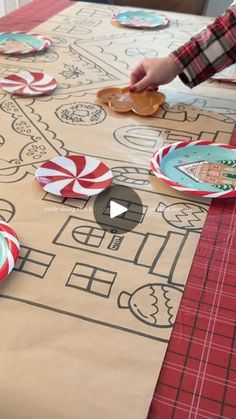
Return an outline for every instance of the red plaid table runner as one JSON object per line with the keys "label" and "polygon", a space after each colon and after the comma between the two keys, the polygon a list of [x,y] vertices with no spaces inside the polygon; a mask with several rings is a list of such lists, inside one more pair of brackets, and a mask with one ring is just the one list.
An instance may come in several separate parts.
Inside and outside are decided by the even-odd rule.
{"label": "red plaid table runner", "polygon": [[[235,346],[236,324],[236,297],[235,293],[236,277],[236,200],[213,200],[213,201],[199,242],[169,345],[150,408],[148,419],[160,419],[227,418],[232,419],[236,418],[236,350]],[[70,0],[34,0],[33,2],[4,17],[0,21],[0,30],[30,30],[44,21],[72,4]],[[231,138],[231,144],[236,144],[236,128]]]}
{"label": "red plaid table runner", "polygon": [[[171,338],[156,388],[150,409],[148,419],[169,418],[181,419],[206,418],[225,418],[234,419],[236,415],[236,299],[235,291],[236,281],[236,201],[232,199],[218,200],[212,202],[196,252]],[[236,146],[236,127],[229,142]]]}
{"label": "red plaid table runner", "polygon": [[236,306],[235,284],[236,274],[236,200],[215,200],[212,204],[199,243],[182,300],[164,362],[154,395],[149,414],[149,419],[160,418],[166,419],[173,418],[177,419],[194,418],[236,418],[236,351],[235,342],[236,326],[235,322]]}

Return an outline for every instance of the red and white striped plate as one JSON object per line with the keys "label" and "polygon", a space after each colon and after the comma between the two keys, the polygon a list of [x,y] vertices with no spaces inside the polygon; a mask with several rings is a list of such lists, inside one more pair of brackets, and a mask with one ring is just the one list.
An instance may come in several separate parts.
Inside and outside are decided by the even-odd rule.
{"label": "red and white striped plate", "polygon": [[36,179],[45,191],[59,196],[79,198],[96,195],[100,193],[111,185],[113,178],[112,172],[104,163],[97,159],[89,156],[73,155],[64,156],[60,156],[46,162],[38,168],[35,175]]}
{"label": "red and white striped plate", "polygon": [[226,144],[221,144],[206,140],[192,142],[188,141],[177,142],[166,146],[156,152],[152,158],[150,164],[154,174],[161,180],[171,187],[179,191],[208,198],[223,198],[236,197],[236,147]]}
{"label": "red and white striped plate", "polygon": [[24,54],[35,53],[47,49],[51,44],[51,39],[45,36],[37,34],[24,32],[20,31],[14,32],[0,32],[0,54],[9,54],[20,55]]}
{"label": "red and white striped plate", "polygon": [[0,220],[0,281],[4,280],[14,267],[19,255],[19,251],[20,247],[18,239],[16,234],[9,225],[5,222]]}
{"label": "red and white striped plate", "polygon": [[21,96],[33,96],[44,95],[48,94],[54,90],[57,86],[57,81],[51,76],[47,74],[40,72],[30,72],[26,70],[22,70],[17,73],[9,75],[0,81],[0,87],[4,90],[10,93]]}

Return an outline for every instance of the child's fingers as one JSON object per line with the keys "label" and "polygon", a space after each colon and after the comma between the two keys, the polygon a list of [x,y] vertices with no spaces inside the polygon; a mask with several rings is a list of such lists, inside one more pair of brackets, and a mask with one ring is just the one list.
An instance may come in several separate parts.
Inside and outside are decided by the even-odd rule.
{"label": "child's fingers", "polygon": [[140,81],[146,74],[146,73],[142,65],[143,64],[139,64],[131,73],[130,84],[132,85]]}
{"label": "child's fingers", "polygon": [[158,85],[154,84],[151,85],[147,87],[147,91],[154,91],[158,90]]}
{"label": "child's fingers", "polygon": [[141,79],[141,80],[134,84],[130,86],[130,92],[138,92],[142,91],[146,89],[150,86],[150,81],[148,76],[146,76]]}

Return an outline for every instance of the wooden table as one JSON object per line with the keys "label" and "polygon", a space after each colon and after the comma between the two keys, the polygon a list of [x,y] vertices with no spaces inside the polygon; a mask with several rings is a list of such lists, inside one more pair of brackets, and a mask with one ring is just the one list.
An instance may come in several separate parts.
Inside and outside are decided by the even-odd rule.
{"label": "wooden table", "polygon": [[111,0],[107,2],[115,5],[125,6],[129,6],[134,8],[141,7],[152,9],[165,10],[181,13],[202,14],[205,9],[206,5],[206,0],[193,0],[190,2],[187,0],[167,0],[169,1],[161,0],[146,0],[145,3],[141,0],[127,0],[129,1],[121,0]]}

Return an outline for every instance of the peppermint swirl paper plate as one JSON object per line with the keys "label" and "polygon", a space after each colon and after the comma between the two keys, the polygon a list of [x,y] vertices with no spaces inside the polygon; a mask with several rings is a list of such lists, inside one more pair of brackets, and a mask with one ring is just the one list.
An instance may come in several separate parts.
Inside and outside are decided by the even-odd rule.
{"label": "peppermint swirl paper plate", "polygon": [[19,255],[19,251],[20,247],[18,239],[16,234],[10,226],[5,222],[0,220],[0,281],[4,280],[12,270],[14,267]]}
{"label": "peppermint swirl paper plate", "polygon": [[0,35],[0,54],[8,54],[19,55],[38,52],[48,48],[51,44],[51,40],[47,37],[42,35],[23,32],[2,32]]}
{"label": "peppermint swirl paper plate", "polygon": [[144,29],[147,28],[162,28],[167,26],[170,22],[169,18],[154,11],[138,10],[131,10],[129,11],[123,11],[112,15],[112,21],[124,26]]}
{"label": "peppermint swirl paper plate", "polygon": [[210,141],[196,141],[192,142],[184,141],[165,146],[154,154],[151,160],[151,167],[155,175],[161,180],[173,188],[190,194],[210,198],[227,198],[236,196],[236,147],[230,145],[214,143]]}
{"label": "peppermint swirl paper plate", "polygon": [[0,87],[4,90],[10,93],[21,96],[32,96],[45,95],[50,93],[56,88],[57,84],[56,80],[51,76],[47,74],[40,72],[30,72],[26,70],[22,70],[17,73],[9,75],[0,81]]}
{"label": "peppermint swirl paper plate", "polygon": [[104,163],[97,159],[89,156],[74,155],[64,156],[60,156],[46,162],[38,168],[35,175],[36,179],[45,191],[59,196],[77,198],[92,196],[100,193],[111,185],[113,178],[112,172]]}

